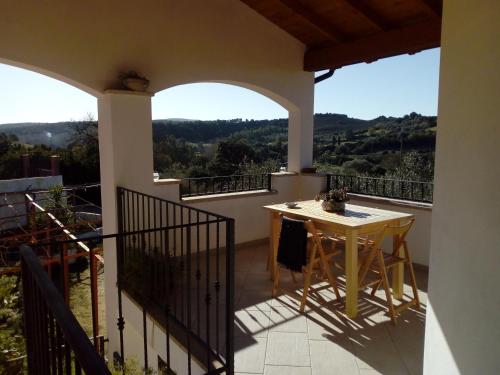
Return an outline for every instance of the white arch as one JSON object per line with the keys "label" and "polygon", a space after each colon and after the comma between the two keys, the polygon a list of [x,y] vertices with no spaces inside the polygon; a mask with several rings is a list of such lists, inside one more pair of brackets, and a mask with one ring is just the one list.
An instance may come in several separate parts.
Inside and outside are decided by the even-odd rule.
{"label": "white arch", "polygon": [[81,83],[64,76],[58,73],[54,72],[32,65],[24,63],[3,58],[0,57],[0,63],[7,65],[24,69],[58,80],[85,92],[97,98],[101,97],[101,93]]}
{"label": "white arch", "polygon": [[198,80],[192,81],[178,82],[172,85],[166,87],[158,91],[156,93],[175,87],[193,84],[206,83],[214,83],[225,84],[238,87],[244,88],[252,91],[262,95],[269,99],[278,104],[282,107],[289,112],[297,111],[299,107],[290,100],[270,89],[257,85],[257,84],[233,80],[208,79],[206,80]]}

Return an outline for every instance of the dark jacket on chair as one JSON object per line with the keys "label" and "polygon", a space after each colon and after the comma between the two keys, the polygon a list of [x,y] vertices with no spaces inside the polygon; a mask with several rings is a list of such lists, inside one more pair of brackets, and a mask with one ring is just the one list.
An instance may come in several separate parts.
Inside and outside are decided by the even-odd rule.
{"label": "dark jacket on chair", "polygon": [[304,225],[304,221],[291,219],[283,216],[278,248],[277,262],[287,268],[295,272],[302,272],[302,267],[307,264],[307,231]]}

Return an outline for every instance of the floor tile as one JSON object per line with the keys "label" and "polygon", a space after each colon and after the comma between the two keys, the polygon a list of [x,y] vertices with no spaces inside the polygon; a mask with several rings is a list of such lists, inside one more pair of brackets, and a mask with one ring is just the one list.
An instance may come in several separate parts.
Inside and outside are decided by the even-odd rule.
{"label": "floor tile", "polygon": [[307,333],[307,320],[304,314],[300,313],[298,309],[294,309],[287,307],[273,307],[271,311],[270,318],[270,328],[269,328],[271,332],[286,332],[303,333]]}
{"label": "floor tile", "polygon": [[408,374],[404,363],[386,328],[387,324],[380,324],[370,327],[366,327],[362,330],[360,330],[352,335],[354,348],[354,353],[356,357],[356,361],[360,369],[369,369],[376,370],[382,373],[395,373]]}
{"label": "floor tile", "polygon": [[236,310],[240,310],[244,309],[249,310],[257,310],[269,312],[271,311],[271,306],[272,300],[271,291],[266,291],[253,290],[249,291],[246,291],[240,295],[238,302],[236,304]]}
{"label": "floor tile", "polygon": [[343,338],[335,342],[328,342],[312,340],[309,341],[312,366],[312,375],[318,375],[341,374],[343,375],[358,374],[358,367],[354,356],[352,352],[352,345],[347,338]]}
{"label": "floor tile", "polygon": [[266,348],[267,340],[263,338],[235,337],[235,372],[252,373],[263,373],[264,369],[264,364],[266,353]]}
{"label": "floor tile", "polygon": [[[265,267],[267,247],[252,248],[237,254],[236,280],[235,359],[236,373],[242,375],[254,374],[269,375],[332,375],[339,374],[372,375],[376,374],[393,375],[420,375],[422,371],[423,344],[425,328],[426,294],[426,272],[417,272],[417,282],[422,303],[421,312],[413,308],[401,313],[395,327],[390,324],[384,290],[379,290],[374,298],[367,293],[360,293],[358,318],[350,319],[344,315],[344,299],[339,300],[325,282],[316,281],[313,288],[322,288],[309,296],[305,314],[299,312],[302,289],[302,277],[297,275],[298,284],[294,284],[288,272],[283,273],[281,281],[282,289],[276,298],[271,297],[272,285]],[[411,288],[405,282],[404,293],[411,296]],[[344,292],[343,278],[339,276],[341,296]]]}
{"label": "floor tile", "polygon": [[337,337],[347,336],[348,327],[345,322],[340,313],[325,308],[314,310],[315,311],[309,311],[306,316],[307,318],[308,335],[309,339],[320,340],[333,340]]}
{"label": "floor tile", "polygon": [[268,312],[259,311],[251,310],[241,310],[235,312],[235,337],[239,336],[248,335],[255,337],[267,337],[270,321]]}
{"label": "floor tile", "polygon": [[309,342],[306,333],[295,333],[271,332],[269,334],[266,355],[266,365],[291,366],[310,366]]}
{"label": "floor tile", "polygon": [[264,375],[311,375],[311,368],[309,367],[302,367],[280,366],[275,366],[265,365]]}

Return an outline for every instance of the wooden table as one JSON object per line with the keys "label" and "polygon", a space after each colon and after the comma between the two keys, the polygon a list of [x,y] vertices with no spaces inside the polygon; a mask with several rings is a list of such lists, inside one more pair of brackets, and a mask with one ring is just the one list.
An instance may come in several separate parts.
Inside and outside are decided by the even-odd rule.
{"label": "wooden table", "polygon": [[[399,225],[401,220],[406,220],[414,216],[410,214],[397,212],[356,205],[347,204],[345,213],[332,213],[322,210],[321,203],[313,200],[299,202],[296,208],[288,208],[283,204],[279,204],[264,206],[270,213],[270,223],[271,227],[270,234],[270,272],[273,277],[276,264],[276,259],[280,229],[280,214],[293,218],[313,221],[317,229],[327,233],[331,233],[346,236],[345,266],[346,270],[346,314],[352,318],[357,315],[358,303],[358,236],[375,232],[381,229],[385,224]],[[403,264],[393,268],[392,286],[394,297],[398,299],[402,297],[403,291],[404,271]],[[393,238],[394,247],[398,238]]]}

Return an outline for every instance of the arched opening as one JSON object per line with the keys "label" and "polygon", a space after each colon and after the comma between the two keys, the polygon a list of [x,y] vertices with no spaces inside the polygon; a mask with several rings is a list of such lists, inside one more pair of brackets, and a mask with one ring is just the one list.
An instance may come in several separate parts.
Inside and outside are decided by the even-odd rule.
{"label": "arched opening", "polygon": [[[264,175],[285,168],[287,161],[288,129],[288,112],[283,106],[284,100],[279,104],[268,95],[234,84],[208,82],[175,86],[156,94],[152,101],[154,157],[154,168],[161,178],[197,179],[190,182],[197,187],[200,193],[222,189],[229,190],[247,190],[260,187],[264,188],[263,182],[268,182]],[[221,180],[218,187],[210,178],[242,175],[249,176],[246,181],[236,181],[235,177]]]}
{"label": "arched opening", "polygon": [[49,168],[51,156],[56,155],[60,158],[60,173],[63,177],[64,183],[72,185],[99,181],[99,160],[97,134],[97,98],[89,93],[57,79],[34,71],[34,68],[27,70],[20,63],[15,66],[0,64],[0,73],[4,89],[0,95],[3,109],[0,115],[0,130],[6,140],[0,162],[0,178],[4,179],[25,177],[26,173],[22,169],[22,155],[30,155],[31,164],[29,174],[33,175],[44,173],[38,170]]}

